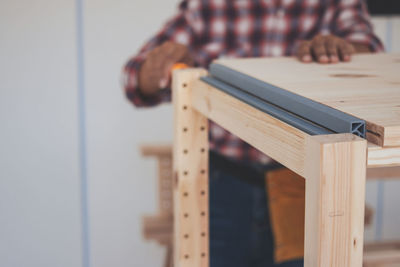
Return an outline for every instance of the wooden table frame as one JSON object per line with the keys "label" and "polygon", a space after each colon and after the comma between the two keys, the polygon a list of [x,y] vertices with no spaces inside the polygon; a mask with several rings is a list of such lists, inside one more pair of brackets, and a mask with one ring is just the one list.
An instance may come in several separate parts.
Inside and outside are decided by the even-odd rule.
{"label": "wooden table frame", "polygon": [[176,267],[209,266],[209,255],[208,178],[208,120],[210,119],[256,148],[306,179],[305,250],[305,267],[347,266],[362,267],[364,223],[365,185],[367,167],[400,166],[400,147],[383,148],[372,144],[368,144],[366,140],[350,134],[336,134],[320,136],[311,136],[216,89],[199,80],[199,77],[206,75],[206,71],[202,69],[176,70],[173,75],[173,95],[175,128],[174,141],[174,261]]}

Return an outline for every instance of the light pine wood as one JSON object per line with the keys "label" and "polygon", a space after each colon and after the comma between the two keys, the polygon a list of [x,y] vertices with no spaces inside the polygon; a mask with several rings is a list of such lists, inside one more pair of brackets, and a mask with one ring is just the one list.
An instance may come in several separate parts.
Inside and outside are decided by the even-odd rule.
{"label": "light pine wood", "polygon": [[367,156],[367,141],[350,134],[337,134],[325,136],[311,136],[220,91],[200,81],[198,77],[205,74],[204,70],[191,69],[174,72],[173,85],[173,95],[175,115],[174,155],[174,174],[175,178],[174,197],[174,246],[174,258],[175,266],[208,266],[208,197],[203,197],[208,195],[208,153],[196,153],[208,150],[207,130],[207,117],[224,128],[300,175],[306,178],[305,267],[344,266],[361,267],[363,240],[365,188],[367,162],[373,167],[400,165],[398,154],[400,147],[381,147],[369,144]]}
{"label": "light pine wood", "polygon": [[142,145],[140,148],[142,156],[153,156],[157,158],[158,170],[158,187],[159,215],[164,216],[168,216],[172,217],[173,212],[173,208],[172,204],[173,200],[172,193],[172,145]]}
{"label": "light pine wood", "polygon": [[365,256],[363,267],[399,267],[400,265],[400,251],[398,250],[389,250],[387,251],[380,251],[370,252],[366,253],[366,258]]}
{"label": "light pine wood", "polygon": [[193,109],[191,102],[191,94],[193,87],[193,82],[201,76],[206,74],[205,70],[198,69],[174,70],[172,86],[173,90],[174,116],[174,150],[173,154],[174,160],[174,175],[175,179],[174,194],[174,267],[209,267],[209,242],[208,175],[208,119]]}
{"label": "light pine wood", "polygon": [[[392,147],[383,148],[373,144],[369,143],[368,146],[368,160],[369,158],[367,173],[367,179],[400,179],[400,147]],[[142,145],[141,148],[142,155],[147,156],[157,156],[161,155],[170,156],[172,160],[172,145],[165,144],[159,145],[148,145]],[[382,162],[378,166],[377,165],[378,162]]]}
{"label": "light pine wood", "polygon": [[395,166],[397,167],[393,167],[375,168],[371,168],[367,169],[367,179],[400,179],[400,167]]}
{"label": "light pine wood", "polygon": [[157,241],[159,244],[169,246],[172,244],[173,222],[173,218],[170,216],[165,216],[159,215],[157,216],[147,216],[143,217],[142,221],[143,229],[143,235],[145,239]]}
{"label": "light pine wood", "polygon": [[144,144],[140,146],[140,148],[141,154],[144,156],[171,156],[172,154],[172,145],[170,144]]}
{"label": "light pine wood", "polygon": [[[191,101],[195,109],[207,117],[269,156],[284,165],[298,174],[304,176],[305,138],[309,135],[231,96],[197,79],[194,83]],[[400,166],[400,147],[389,147],[383,148],[373,144],[368,144],[368,167]]]}
{"label": "light pine wood", "polygon": [[159,190],[158,189],[159,195],[159,208],[160,214],[171,216],[173,212],[173,206],[172,185],[173,181],[172,176],[172,154],[168,155],[163,155],[159,157],[158,164],[158,170],[159,182],[158,186]]}
{"label": "light pine wood", "polygon": [[368,55],[355,55],[351,62],[345,63],[321,65],[316,63],[306,64],[301,63],[293,58],[262,58],[240,59],[229,59],[217,60],[216,62],[260,80],[342,111],[367,121],[367,128],[370,132],[366,135],[369,141],[381,146],[400,146],[400,54],[373,54]]}
{"label": "light pine wood", "polygon": [[379,242],[381,243],[365,244],[364,248],[363,267],[396,267],[400,266],[400,242]]}
{"label": "light pine wood", "polygon": [[400,166],[400,146],[398,147],[382,147],[372,144],[368,144],[368,167],[373,168],[385,167],[396,166]]}
{"label": "light pine wood", "polygon": [[194,108],[213,121],[250,144],[256,148],[300,175],[304,175],[304,163],[305,139],[308,135],[300,130],[285,123],[211,86],[201,81],[196,81],[192,90],[192,101]]}
{"label": "light pine wood", "polygon": [[369,251],[386,250],[393,250],[391,249],[399,250],[400,252],[400,241],[398,240],[396,241],[386,241],[380,242],[366,243],[364,246],[364,251]]}
{"label": "light pine wood", "polygon": [[306,192],[305,237],[305,267],[362,267],[362,262],[364,223],[365,188],[366,172],[367,141],[350,134],[338,134],[336,135],[313,136],[306,139]]}
{"label": "light pine wood", "polygon": [[172,241],[173,233],[173,215],[172,184],[172,145],[151,145],[147,144],[140,147],[141,153],[144,156],[149,156],[156,157],[158,165],[158,189],[159,211],[157,215],[149,216],[145,216],[143,219],[142,228],[143,234],[146,239],[154,240],[166,247],[166,256],[164,262],[164,267],[172,267],[172,253],[173,239]]}

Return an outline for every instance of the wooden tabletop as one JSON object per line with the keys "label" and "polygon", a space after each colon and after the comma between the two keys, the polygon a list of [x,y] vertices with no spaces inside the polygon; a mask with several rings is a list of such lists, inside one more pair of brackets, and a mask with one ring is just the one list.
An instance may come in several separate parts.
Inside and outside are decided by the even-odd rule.
{"label": "wooden tabletop", "polygon": [[400,146],[400,54],[365,54],[353,56],[352,62],[325,65],[314,63],[307,64],[301,63],[293,58],[260,58],[238,59],[222,59],[215,62],[257,79],[331,107],[367,121],[367,140],[380,146]]}

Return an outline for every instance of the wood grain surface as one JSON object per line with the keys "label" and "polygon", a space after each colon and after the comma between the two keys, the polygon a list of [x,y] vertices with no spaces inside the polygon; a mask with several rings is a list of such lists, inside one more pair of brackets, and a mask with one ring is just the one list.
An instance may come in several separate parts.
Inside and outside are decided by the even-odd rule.
{"label": "wood grain surface", "polygon": [[329,135],[311,136],[306,139],[306,197],[305,220],[305,244],[304,267],[362,267],[362,262],[364,223],[365,187],[367,146],[367,141],[351,134],[333,134]]}
{"label": "wood grain surface", "polygon": [[381,54],[355,55],[351,62],[344,63],[323,65],[315,63],[305,64],[289,57],[283,58],[259,58],[237,59],[223,59],[215,62],[250,76],[286,90],[313,100],[367,121],[367,139],[371,142],[381,146],[400,146],[400,54]]}
{"label": "wood grain surface", "polygon": [[191,101],[191,97],[193,82],[199,79],[200,76],[206,75],[206,71],[202,69],[187,69],[173,71],[173,81],[172,85],[173,91],[174,113],[174,149],[173,153],[174,193],[174,267],[209,267],[209,207],[208,198],[209,194],[208,187],[208,120],[193,108]]}

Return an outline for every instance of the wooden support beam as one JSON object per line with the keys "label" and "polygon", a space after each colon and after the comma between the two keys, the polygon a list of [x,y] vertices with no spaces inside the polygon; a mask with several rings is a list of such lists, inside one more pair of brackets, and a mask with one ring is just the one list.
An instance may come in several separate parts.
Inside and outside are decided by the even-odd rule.
{"label": "wooden support beam", "polygon": [[195,109],[224,128],[290,169],[300,175],[304,176],[304,158],[305,140],[308,135],[300,130],[281,121],[229,95],[201,81],[196,81],[192,93],[192,102]]}
{"label": "wooden support beam", "polygon": [[141,154],[144,156],[170,156],[172,153],[172,145],[168,144],[144,144],[140,146],[140,148]]}
{"label": "wooden support beam", "polygon": [[381,242],[369,244],[365,244],[364,248],[363,267],[395,267],[400,266],[400,242],[395,242]]}
{"label": "wooden support beam", "polygon": [[169,216],[173,214],[173,202],[172,185],[173,181],[172,172],[172,154],[168,155],[158,156],[158,178],[159,176],[158,185],[158,189],[159,197],[158,195],[159,207],[159,214]]}
{"label": "wooden support beam", "polygon": [[173,221],[173,219],[171,216],[155,215],[157,216],[146,216],[142,218],[143,232],[143,238],[150,240],[155,240],[159,243],[163,245],[168,245],[168,246],[172,244]]}
{"label": "wooden support beam", "polygon": [[400,166],[400,147],[381,147],[374,144],[369,143],[368,146],[368,167],[373,168],[387,167],[394,166]]}
{"label": "wooden support beam", "polygon": [[385,167],[383,168],[371,168],[367,169],[367,179],[372,179],[370,180],[377,179],[400,179],[400,167]]}
{"label": "wooden support beam", "polygon": [[172,145],[163,144],[163,145],[146,144],[140,146],[140,151],[143,156],[152,156],[156,157],[158,166],[158,189],[159,197],[158,195],[159,207],[159,215],[166,216],[172,216],[173,211],[172,182]]}
{"label": "wooden support beam", "polygon": [[[196,80],[192,89],[192,99],[193,107],[206,117],[213,121],[261,151],[272,158],[298,174],[304,177],[305,151],[305,140],[309,135],[296,128],[289,125],[235,98],[209,85],[202,81]],[[400,147],[390,147],[384,148],[368,143],[368,167],[400,166]]]}
{"label": "wooden support beam", "polygon": [[173,93],[175,126],[174,143],[174,175],[175,179],[174,192],[174,267],[209,267],[209,239],[208,184],[208,119],[193,109],[191,101],[191,93],[193,89],[193,82],[203,75],[206,75],[206,71],[200,69],[174,70],[173,77]]}
{"label": "wooden support beam", "polygon": [[339,134],[335,135],[313,136],[306,139],[306,209],[305,232],[305,267],[362,267],[362,262],[364,223],[365,187],[366,174],[367,144],[365,140],[350,134]]}

